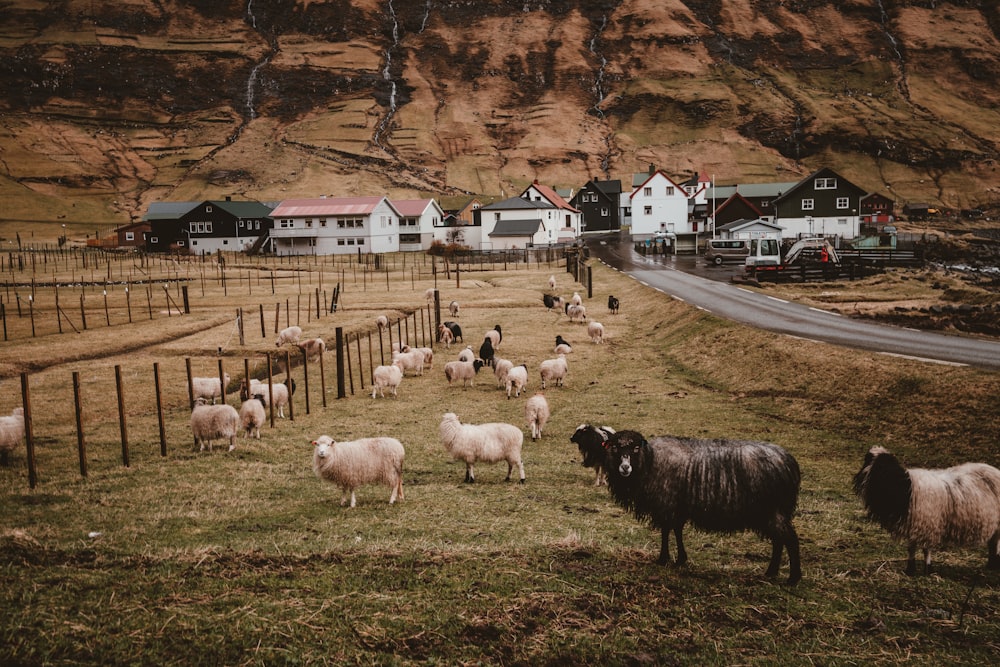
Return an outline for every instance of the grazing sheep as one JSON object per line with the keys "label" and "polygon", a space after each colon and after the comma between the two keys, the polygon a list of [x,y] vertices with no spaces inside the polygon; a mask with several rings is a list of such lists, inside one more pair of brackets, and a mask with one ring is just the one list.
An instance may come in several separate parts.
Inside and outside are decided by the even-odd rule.
{"label": "grazing sheep", "polygon": [[894,537],[907,542],[908,553],[906,575],[916,574],[915,554],[918,548],[923,550],[925,575],[931,571],[931,550],[946,546],[988,546],[987,568],[993,570],[1000,568],[1000,470],[984,463],[968,463],[945,469],[905,468],[887,449],[874,446],[866,455],[861,469],[853,479],[854,490],[861,499],[870,518],[876,521]]}
{"label": "grazing sheep", "polygon": [[296,345],[303,353],[308,361],[315,360],[325,353],[326,349],[326,345],[322,338],[311,338],[296,344]]}
{"label": "grazing sheep", "polygon": [[618,298],[612,295],[609,295],[608,300],[608,305],[609,313],[614,314],[618,314],[620,305],[620,302]]}
{"label": "grazing sheep", "polygon": [[450,349],[450,344],[454,341],[454,337],[450,329],[443,324],[438,326],[438,336],[437,340],[445,345],[446,349]]}
{"label": "grazing sheep", "polygon": [[532,440],[537,440],[542,437],[543,430],[550,416],[550,410],[549,405],[545,397],[541,392],[537,392],[535,395],[528,399],[525,405],[525,418],[528,426],[531,430],[532,436]]}
{"label": "grazing sheep", "polygon": [[576,444],[583,458],[582,465],[585,467],[594,468],[596,473],[594,486],[600,486],[607,483],[605,468],[608,440],[616,431],[608,426],[597,427],[587,424],[583,424],[577,428],[570,440]]}
{"label": "grazing sheep", "polygon": [[660,436],[648,442],[639,432],[628,430],[612,434],[609,439],[606,466],[609,490],[618,504],[661,531],[661,546],[658,562],[662,565],[670,563],[669,534],[673,531],[677,544],[677,565],[684,565],[688,557],[683,544],[682,532],[686,522],[709,532],[734,532],[750,530],[772,541],[771,557],[766,573],[768,577],[777,577],[783,550],[787,550],[789,559],[789,584],[796,584],[801,578],[798,537],[792,523],[801,481],[800,469],[795,459],[784,449],[771,443],[734,440],[709,440]]}
{"label": "grazing sheep", "polygon": [[561,388],[564,384],[565,377],[568,372],[568,366],[564,354],[559,354],[557,358],[544,360],[539,366],[541,381],[541,388],[545,390],[547,382],[553,382]]}
{"label": "grazing sheep", "polygon": [[549,289],[551,290],[555,290],[556,288],[556,280],[554,276],[555,275],[550,275],[550,277],[548,281]]}
{"label": "grazing sheep", "polygon": [[207,404],[204,398],[199,398],[192,412],[191,421],[192,432],[196,441],[200,446],[199,452],[204,450],[207,441],[209,451],[212,451],[212,441],[216,439],[228,439],[230,443],[229,451],[235,450],[236,439],[241,427],[240,415],[236,409],[228,404],[214,405]]}
{"label": "grazing sheep", "polygon": [[[193,392],[193,398],[196,400],[200,398],[211,401],[214,406],[216,399],[221,397],[224,402],[223,386],[220,382],[220,377],[192,377],[191,381]],[[227,387],[230,381],[230,377],[228,373],[224,373],[224,381]]]}
{"label": "grazing sheep", "polygon": [[474,386],[474,379],[477,373],[484,365],[483,361],[476,359],[466,361],[451,361],[446,363],[444,369],[445,376],[451,386],[455,380],[462,380],[463,387],[470,386]]}
{"label": "grazing sheep", "polygon": [[264,395],[258,394],[242,403],[239,410],[240,426],[244,433],[244,438],[248,439],[252,436],[260,440],[260,429],[266,420],[266,414],[264,408]]}
{"label": "grazing sheep", "polygon": [[602,344],[604,336],[604,327],[600,322],[592,321],[588,325],[588,334],[594,344]]}
{"label": "grazing sheep", "polygon": [[450,330],[454,340],[457,342],[464,342],[461,328],[459,324],[453,321],[446,321],[442,324]]}
{"label": "grazing sheep", "polygon": [[12,411],[11,415],[0,417],[0,463],[6,466],[9,462],[9,454],[15,450],[25,439],[25,425],[23,412],[23,408],[17,407]]}
{"label": "grazing sheep", "polygon": [[494,374],[497,379],[497,387],[502,388],[506,385],[508,372],[513,366],[513,362],[509,360],[496,357],[494,357]]}
{"label": "grazing sheep", "polygon": [[411,350],[404,352],[397,352],[392,355],[392,360],[393,364],[398,364],[403,371],[412,371],[417,375],[423,375],[424,353],[420,350]]}
{"label": "grazing sheep", "polygon": [[432,348],[428,347],[416,347],[411,349],[411,351],[416,351],[422,353],[424,358],[424,368],[431,370],[433,367],[433,363],[434,353]]}
{"label": "grazing sheep", "polygon": [[547,309],[547,310],[551,310],[555,309],[560,310],[564,309],[566,305],[566,301],[560,296],[555,296],[547,294],[543,294],[543,302]]}
{"label": "grazing sheep", "polygon": [[514,391],[515,397],[519,397],[522,389],[526,388],[528,381],[528,376],[526,364],[522,364],[508,369],[506,383],[507,398],[510,399],[512,388]]}
{"label": "grazing sheep", "polygon": [[486,332],[485,336],[490,339],[494,349],[498,349],[502,341],[502,331],[500,325],[498,324],[493,329]]}
{"label": "grazing sheep", "polygon": [[585,306],[580,305],[566,304],[565,311],[571,322],[583,322],[587,320]]}
{"label": "grazing sheep", "polygon": [[574,292],[574,293],[570,300],[570,305],[578,306],[582,305],[582,298],[578,292]]}
{"label": "grazing sheep", "polygon": [[444,415],[439,428],[441,440],[446,450],[456,459],[466,463],[465,483],[475,483],[473,465],[477,462],[493,463],[503,461],[508,462],[508,473],[505,481],[510,481],[514,466],[518,466],[521,484],[525,482],[524,468],[521,456],[523,441],[523,434],[520,429],[513,425],[504,423],[462,424],[456,414],[449,412]]}
{"label": "grazing sheep", "polygon": [[480,348],[479,356],[483,361],[485,365],[492,367],[494,364],[494,347],[492,343],[491,338],[486,336]]}
{"label": "grazing sheep", "polygon": [[276,340],[276,347],[280,347],[283,345],[288,343],[297,344],[303,332],[301,328],[297,326],[290,326],[280,331]]}
{"label": "grazing sheep", "polygon": [[377,391],[384,399],[384,389],[389,388],[393,397],[397,397],[397,389],[404,375],[402,365],[394,362],[390,366],[380,365],[376,367],[373,373],[372,388],[372,398],[374,399]]}
{"label": "grazing sheep", "polygon": [[[294,380],[288,384],[276,382],[272,382],[274,398],[274,407],[278,410],[280,418],[285,418],[283,409],[289,403],[291,394],[294,392]],[[271,393],[267,382],[262,382],[256,379],[251,379],[248,388],[245,382],[241,390],[241,397],[245,400],[250,396],[254,396],[258,395],[262,397],[264,406],[267,407],[271,404]]]}
{"label": "grazing sheep", "polygon": [[388,437],[374,437],[345,442],[336,442],[328,436],[322,434],[314,441],[313,470],[317,477],[336,485],[343,490],[341,505],[347,504],[349,493],[351,509],[356,506],[355,490],[366,484],[380,484],[388,486],[391,490],[389,505],[404,499],[402,474],[405,451],[399,440]]}
{"label": "grazing sheep", "polygon": [[375,322],[377,327],[380,332],[388,328],[389,326],[389,321],[386,315],[383,314],[376,317]]}
{"label": "grazing sheep", "polygon": [[468,346],[460,352],[458,356],[458,360],[465,362],[470,362],[475,359],[475,354],[471,346]]}
{"label": "grazing sheep", "polygon": [[454,317],[458,317],[460,309],[459,303],[455,299],[449,303],[449,313]]}
{"label": "grazing sheep", "polygon": [[425,290],[425,298],[428,303],[433,303],[434,301],[436,289],[434,288],[429,288]]}
{"label": "grazing sheep", "polygon": [[557,335],[555,341],[554,353],[559,354],[567,354],[572,353],[572,347],[561,335]]}

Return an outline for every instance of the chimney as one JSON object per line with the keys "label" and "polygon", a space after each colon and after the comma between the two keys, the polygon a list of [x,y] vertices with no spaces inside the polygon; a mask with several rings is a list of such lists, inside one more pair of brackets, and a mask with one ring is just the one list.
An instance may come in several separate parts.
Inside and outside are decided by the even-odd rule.
{"label": "chimney", "polygon": [[651,163],[648,168],[648,172],[649,176],[654,174],[656,170],[655,165]]}
{"label": "chimney", "polygon": [[229,202],[233,201],[232,200],[231,196],[226,195],[228,196],[225,197],[225,201]]}

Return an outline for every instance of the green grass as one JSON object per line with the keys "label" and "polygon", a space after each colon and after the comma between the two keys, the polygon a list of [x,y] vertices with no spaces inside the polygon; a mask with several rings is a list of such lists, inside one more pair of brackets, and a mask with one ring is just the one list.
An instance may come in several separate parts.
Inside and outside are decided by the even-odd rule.
{"label": "green grass", "polygon": [[[0,662],[19,664],[766,664],[847,663],[992,664],[1000,647],[1000,576],[984,569],[985,549],[959,549],[936,554],[937,574],[909,579],[901,573],[906,550],[865,519],[849,485],[867,447],[884,444],[912,465],[944,465],[971,458],[998,462],[1000,387],[996,374],[867,354],[761,332],[717,319],[596,264],[589,316],[606,324],[608,344],[590,345],[580,327],[543,310],[539,296],[553,272],[564,295],[584,289],[557,267],[518,267],[439,280],[443,302],[459,299],[467,342],[477,347],[484,331],[501,322],[505,336],[499,353],[531,368],[529,394],[538,389],[537,363],[550,355],[557,332],[575,344],[566,388],[545,391],[554,412],[541,442],[525,442],[526,485],[504,482],[505,465],[479,465],[476,485],[463,485],[464,467],[448,458],[436,435],[442,412],[454,409],[465,422],[504,421],[523,426],[523,398],[507,400],[483,372],[473,388],[448,387],[440,368],[457,350],[437,350],[433,371],[404,379],[398,400],[358,395],[337,401],[328,354],[328,407],[324,410],[315,384],[308,416],[299,389],[294,420],[282,420],[259,441],[197,454],[190,448],[183,358],[205,375],[217,368],[216,347],[231,335],[232,322],[212,320],[252,300],[246,292],[225,297],[210,284],[191,316],[58,337],[0,347],[0,367],[15,367],[20,354],[39,360],[49,343],[47,366],[31,375],[40,484],[29,489],[23,449],[0,474]],[[804,470],[796,525],[801,537],[804,580],[793,589],[764,578],[769,546],[751,534],[719,535],[687,529],[689,564],[681,570],[656,566],[659,536],[616,507],[567,439],[582,421],[677,435],[766,439],[790,449]],[[340,492],[316,479],[311,470],[311,441],[323,432],[341,440],[382,433],[400,438],[406,448],[403,502],[389,507],[387,487],[363,487],[354,510],[339,506]],[[430,281],[399,272],[390,291],[347,281],[343,310],[307,324],[305,333],[331,340],[333,329],[370,330],[375,315],[420,307]],[[69,375],[75,369],[83,375],[90,473],[79,476]],[[159,362],[165,378],[169,451],[161,458],[150,386],[152,362]],[[123,469],[113,380],[116,363],[126,379],[131,466]],[[258,332],[242,347],[228,340],[222,359],[231,374],[274,344]],[[2,378],[4,415],[17,403],[17,376]],[[129,331],[151,343],[128,354],[113,354]],[[78,362],[100,333],[108,357]],[[622,314],[610,317],[603,306],[609,292],[622,299]],[[296,286],[286,282],[275,299],[295,294]]]}

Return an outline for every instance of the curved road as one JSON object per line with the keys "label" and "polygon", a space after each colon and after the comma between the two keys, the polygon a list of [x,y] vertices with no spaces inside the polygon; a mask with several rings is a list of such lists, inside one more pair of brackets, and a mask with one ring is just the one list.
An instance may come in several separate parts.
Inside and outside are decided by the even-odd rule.
{"label": "curved road", "polygon": [[[642,283],[721,317],[779,333],[865,350],[948,364],[967,365],[993,370],[1000,370],[1000,342],[870,323],[765,295],[729,282],[698,276],[677,267],[692,268],[699,264],[688,258],[647,257],[634,252],[630,241],[619,241],[617,236],[589,238],[588,245],[592,255],[614,269],[624,272]],[[702,273],[719,269],[706,267]]]}

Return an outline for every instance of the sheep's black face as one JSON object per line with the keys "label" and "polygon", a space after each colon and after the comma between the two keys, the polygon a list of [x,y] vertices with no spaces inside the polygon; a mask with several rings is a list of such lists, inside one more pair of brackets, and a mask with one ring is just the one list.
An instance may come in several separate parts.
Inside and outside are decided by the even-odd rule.
{"label": "sheep's black face", "polygon": [[634,431],[623,431],[610,436],[606,468],[610,475],[625,479],[629,479],[640,468],[644,449],[646,442],[642,435]]}

